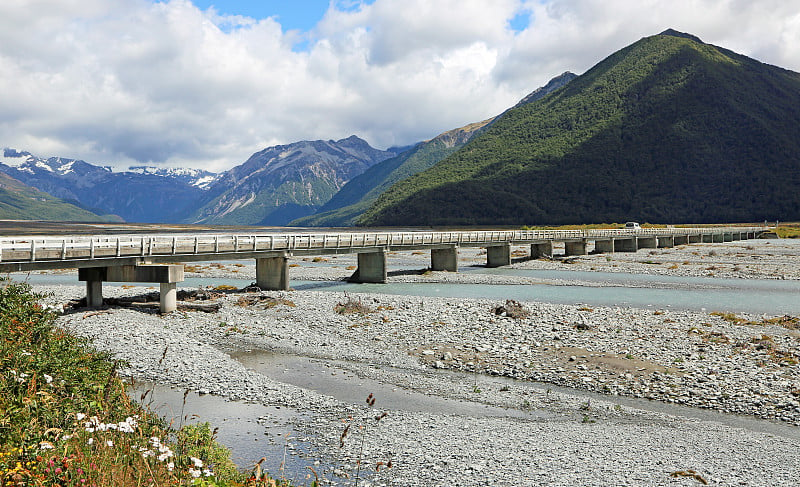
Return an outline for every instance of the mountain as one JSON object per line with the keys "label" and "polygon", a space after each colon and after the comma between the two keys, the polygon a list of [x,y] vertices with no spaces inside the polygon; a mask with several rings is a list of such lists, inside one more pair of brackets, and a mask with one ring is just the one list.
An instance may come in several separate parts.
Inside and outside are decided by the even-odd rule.
{"label": "mountain", "polygon": [[294,219],[309,215],[326,203],[348,181],[379,162],[395,156],[395,152],[383,151],[372,148],[367,142],[355,136],[336,141],[330,140],[304,141],[267,148],[254,154],[244,163],[226,172],[213,183],[198,209],[186,220],[193,223],[263,225],[284,225]]}
{"label": "mountain", "polygon": [[725,222],[800,219],[800,74],[763,63],[703,42],[691,35],[668,31],[643,39],[615,53],[553,94],[511,110],[460,150],[429,169],[400,182],[382,194],[358,222],[363,225],[550,224],[582,223],[592,221]]}
{"label": "mountain", "polygon": [[[377,164],[350,181],[313,215],[293,221],[290,225],[305,226],[350,226],[377,200],[380,195],[396,183],[429,168],[461,148],[474,136],[490,126],[504,114],[499,116],[445,132],[432,139],[411,146],[397,156]],[[516,106],[520,106],[535,101],[564,86],[578,75],[566,71],[523,98]]]}
{"label": "mountain", "polygon": [[487,120],[446,132],[428,141],[419,143],[397,156],[376,164],[348,182],[326,203],[315,214],[292,221],[289,225],[300,226],[351,226],[358,217],[365,212],[380,195],[395,183],[432,166],[460,148],[481,128],[491,120]]}
{"label": "mountain", "polygon": [[53,157],[44,159],[28,153],[5,148],[0,159],[0,171],[30,186],[88,209],[118,215],[128,222],[176,222],[191,209],[205,192],[206,182],[215,175],[206,171],[188,170],[157,170],[141,167],[136,168],[131,172],[113,172],[110,168],[91,164],[81,160]]}
{"label": "mountain", "polygon": [[73,205],[26,185],[4,173],[0,172],[0,219],[27,220],[49,220],[95,222],[108,221],[108,219]]}
{"label": "mountain", "polygon": [[188,168],[166,168],[150,166],[129,166],[127,173],[146,174],[153,175],[179,181],[192,186],[202,189],[208,189],[219,178],[219,174],[200,169]]}

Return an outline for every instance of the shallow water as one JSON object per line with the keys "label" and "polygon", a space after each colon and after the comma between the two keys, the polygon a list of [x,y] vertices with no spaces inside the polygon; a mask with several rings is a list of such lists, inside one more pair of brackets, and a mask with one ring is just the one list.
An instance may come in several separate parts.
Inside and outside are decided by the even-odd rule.
{"label": "shallow water", "polygon": [[246,351],[230,355],[246,367],[280,382],[292,384],[307,389],[313,390],[351,404],[362,404],[369,394],[373,394],[377,399],[376,408],[381,409],[481,417],[549,418],[554,415],[541,411],[523,411],[515,409],[490,406],[481,403],[428,395],[408,389],[357,376],[341,367],[342,362],[319,360],[296,356],[259,351]]}
{"label": "shallow water", "polygon": [[[281,382],[289,383],[335,397],[345,402],[361,404],[370,392],[377,398],[376,409],[417,411],[434,414],[448,414],[478,417],[508,417],[534,419],[556,417],[553,413],[537,410],[523,410],[490,406],[476,402],[442,398],[408,390],[398,386],[360,377],[349,370],[345,362],[316,359],[256,350],[233,353],[231,356],[248,368]],[[508,385],[525,388],[537,395],[547,394],[547,390],[579,397],[588,401],[608,402],[628,407],[700,420],[717,422],[730,426],[800,440],[800,428],[781,423],[744,416],[643,399],[620,396],[612,396],[544,383],[445,370],[425,370],[424,374],[438,375],[450,381],[462,382],[484,390],[496,390]],[[410,376],[422,372],[382,366],[382,369]]]}
{"label": "shallow water", "polygon": [[[285,407],[268,406],[240,401],[229,401],[216,395],[202,395],[193,390],[184,397],[185,390],[145,381],[138,381],[129,388],[129,395],[138,402],[143,403],[175,427],[185,424],[209,422],[212,428],[218,428],[217,439],[231,450],[231,459],[241,468],[250,469],[262,458],[267,458],[261,466],[275,477],[284,476],[289,479],[306,479],[309,466],[314,467],[314,463],[298,453],[308,454],[311,450],[308,444],[297,440],[297,435],[289,421],[303,417],[298,411]],[[143,402],[141,395],[150,390]],[[258,418],[265,418],[259,423]]]}
{"label": "shallow water", "polygon": [[[645,308],[666,308],[682,310],[709,311],[778,315],[783,314],[800,314],[800,280],[731,279],[580,271],[501,269],[488,269],[480,267],[468,267],[463,272],[535,279],[536,284],[396,283],[383,284],[357,284],[340,281],[290,281],[291,288],[301,290],[363,292],[415,296],[428,296],[548,302],[552,303]],[[76,273],[62,274],[48,274],[32,273],[27,275],[13,274],[14,279],[26,280],[32,284],[53,285],[61,284],[80,285]],[[252,279],[190,277],[179,284],[184,288],[226,285],[244,287],[252,283]],[[568,285],[578,280],[586,285]]]}

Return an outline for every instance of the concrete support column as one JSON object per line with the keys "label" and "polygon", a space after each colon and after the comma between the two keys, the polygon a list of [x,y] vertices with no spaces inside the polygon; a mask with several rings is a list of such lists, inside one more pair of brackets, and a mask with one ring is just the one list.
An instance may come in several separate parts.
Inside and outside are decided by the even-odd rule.
{"label": "concrete support column", "polygon": [[687,235],[675,235],[673,238],[673,242],[675,246],[681,245],[685,245],[689,244],[689,236]]}
{"label": "concrete support column", "polygon": [[578,241],[569,241],[565,242],[565,256],[582,255],[587,255],[587,251],[586,240],[582,240]]}
{"label": "concrete support column", "polygon": [[387,280],[387,255],[386,250],[381,250],[377,252],[363,253],[358,253],[358,268],[352,280],[355,282],[366,283],[385,283]]}
{"label": "concrete support column", "polygon": [[609,239],[605,240],[595,240],[595,253],[614,253],[614,244],[613,239]]}
{"label": "concrete support column", "polygon": [[637,249],[646,248],[657,248],[659,243],[657,237],[653,237],[647,236],[649,237],[636,237],[636,245]]}
{"label": "concrete support column", "polygon": [[548,241],[543,243],[532,243],[530,249],[530,253],[531,259],[536,259],[544,257],[548,258],[552,258],[553,254],[553,241]]}
{"label": "concrete support column", "polygon": [[672,236],[662,236],[664,237],[659,237],[657,238],[658,242],[658,247],[661,248],[669,248],[674,247],[675,243],[675,238]]}
{"label": "concrete support column", "polygon": [[496,267],[506,266],[511,264],[511,257],[510,244],[503,244],[505,245],[487,247],[487,267],[491,268]]}
{"label": "concrete support column", "polygon": [[169,282],[167,283],[160,283],[160,313],[168,313],[177,310],[177,283],[173,282]]}
{"label": "concrete support column", "polygon": [[87,307],[98,307],[103,305],[102,286],[102,280],[86,280],[86,301]]}
{"label": "concrete support column", "polygon": [[614,252],[637,252],[636,236],[632,238],[614,238]]}
{"label": "concrete support column", "polygon": [[262,289],[271,290],[289,290],[288,262],[288,256],[283,255],[278,257],[262,258],[256,258],[256,285]]}
{"label": "concrete support column", "polygon": [[458,272],[458,253],[457,249],[454,245],[453,247],[441,249],[431,249],[431,270],[438,271]]}

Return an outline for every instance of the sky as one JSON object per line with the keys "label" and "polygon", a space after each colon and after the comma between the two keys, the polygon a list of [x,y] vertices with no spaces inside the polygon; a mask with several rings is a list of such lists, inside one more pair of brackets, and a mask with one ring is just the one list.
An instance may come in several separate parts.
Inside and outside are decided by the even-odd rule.
{"label": "sky", "polygon": [[429,139],[445,131],[495,116],[565,70],[580,74],[618,49],[669,28],[694,34],[706,41],[784,68],[800,72],[800,0],[295,0],[289,1],[193,0],[1,0],[0,5],[0,146],[25,150],[42,157],[63,156],[120,169],[142,164],[223,171],[244,162],[251,154],[267,147],[302,140],[336,140],[356,134],[380,149]]}

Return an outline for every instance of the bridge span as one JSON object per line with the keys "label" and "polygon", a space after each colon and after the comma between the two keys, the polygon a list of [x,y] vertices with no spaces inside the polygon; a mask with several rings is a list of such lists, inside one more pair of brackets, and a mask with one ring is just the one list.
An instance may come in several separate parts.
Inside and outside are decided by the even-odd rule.
{"label": "bridge span", "polygon": [[103,235],[81,236],[25,236],[0,238],[0,272],[78,268],[80,281],[86,281],[88,306],[102,306],[102,281],[160,283],[162,313],[176,310],[176,284],[183,280],[183,262],[222,260],[256,259],[256,284],[264,290],[285,290],[289,288],[289,258],[293,256],[357,253],[358,265],[352,279],[356,282],[385,283],[387,278],[387,251],[431,250],[431,270],[458,272],[458,247],[486,247],[487,267],[498,267],[511,264],[511,245],[530,245],[530,258],[553,257],[554,243],[563,243],[565,256],[586,255],[588,242],[594,242],[594,253],[635,252],[642,248],[662,248],[689,244],[722,242],[758,238],[769,227],[712,227],[696,228],[671,228],[565,230],[435,231],[316,233]]}

